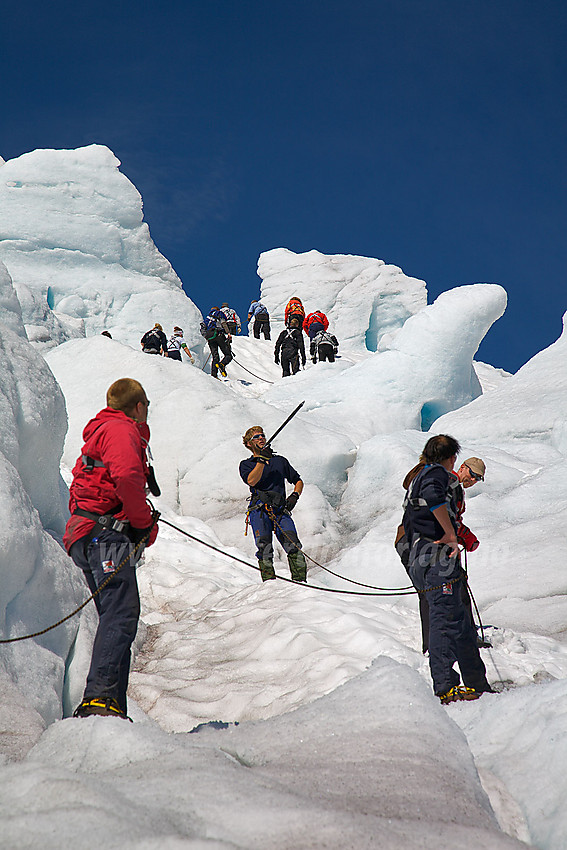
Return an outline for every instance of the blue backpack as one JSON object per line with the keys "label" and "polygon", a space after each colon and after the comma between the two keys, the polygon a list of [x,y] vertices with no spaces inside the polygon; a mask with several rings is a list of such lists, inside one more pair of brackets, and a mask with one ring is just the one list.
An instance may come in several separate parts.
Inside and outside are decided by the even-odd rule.
{"label": "blue backpack", "polygon": [[[208,341],[216,338],[219,334],[223,332],[219,326],[220,310],[215,313],[208,315],[200,325],[200,334]],[[225,319],[224,313],[221,319]]]}

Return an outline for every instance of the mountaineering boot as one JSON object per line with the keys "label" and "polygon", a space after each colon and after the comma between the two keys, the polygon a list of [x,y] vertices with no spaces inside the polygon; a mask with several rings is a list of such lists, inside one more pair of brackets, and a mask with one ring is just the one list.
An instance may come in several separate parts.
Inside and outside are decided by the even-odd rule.
{"label": "mountaineering boot", "polygon": [[268,580],[275,580],[276,576],[273,564],[271,561],[259,560],[259,567],[263,583]]}
{"label": "mountaineering boot", "polygon": [[445,693],[438,696],[442,704],[447,704],[456,701],[465,701],[478,699],[482,694],[482,692],[463,686],[454,686]]}
{"label": "mountaineering boot", "polygon": [[227,377],[227,373],[225,368],[223,364],[222,363],[218,363],[220,364],[217,364],[219,371],[220,369],[221,376],[225,378]]}
{"label": "mountaineering boot", "polygon": [[121,717],[119,718],[130,720],[130,718],[123,712],[114,698],[100,698],[84,699],[74,712],[72,717],[86,717],[94,715]]}
{"label": "mountaineering boot", "polygon": [[296,551],[296,552],[288,554],[288,561],[291,573],[292,581],[303,583],[306,582],[306,570],[307,572],[305,557],[301,551]]}

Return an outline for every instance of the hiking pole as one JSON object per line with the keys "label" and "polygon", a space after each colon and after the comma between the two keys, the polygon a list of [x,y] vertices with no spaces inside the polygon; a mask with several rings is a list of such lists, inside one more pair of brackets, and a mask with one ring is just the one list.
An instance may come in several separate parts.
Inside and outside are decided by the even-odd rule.
{"label": "hiking pole", "polygon": [[266,443],[266,446],[270,446],[271,443],[275,438],[298,412],[305,403],[305,400],[300,403],[275,432]]}

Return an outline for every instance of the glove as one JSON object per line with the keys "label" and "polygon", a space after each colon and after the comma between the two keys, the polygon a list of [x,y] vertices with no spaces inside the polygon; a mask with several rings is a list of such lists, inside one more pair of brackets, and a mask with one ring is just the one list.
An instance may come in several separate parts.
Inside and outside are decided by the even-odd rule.
{"label": "glove", "polygon": [[[145,541],[144,546],[149,546],[153,544],[158,534],[158,527],[157,522],[161,513],[154,510],[152,513],[152,523],[150,526],[143,528],[136,528],[131,526],[128,536],[135,547],[142,539],[147,538]],[[142,545],[139,549],[143,549]]]}
{"label": "glove", "polygon": [[297,503],[299,498],[299,494],[295,491],[287,497],[285,504],[285,511],[291,512],[295,507]]}
{"label": "glove", "polygon": [[473,552],[479,547],[480,543],[477,537],[472,533],[470,529],[465,526],[463,526],[459,529],[458,540],[464,547],[467,552]]}
{"label": "glove", "polygon": [[276,354],[274,358],[275,363],[279,365],[279,358]]}
{"label": "glove", "polygon": [[260,450],[260,454],[256,456],[258,460],[262,460],[266,463],[274,454],[272,449],[270,446],[266,446]]}

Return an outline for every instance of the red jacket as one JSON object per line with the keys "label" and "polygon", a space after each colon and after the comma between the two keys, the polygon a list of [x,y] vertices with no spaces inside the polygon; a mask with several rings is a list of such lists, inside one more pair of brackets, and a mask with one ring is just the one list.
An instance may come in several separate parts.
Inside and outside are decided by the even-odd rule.
{"label": "red jacket", "polygon": [[316,311],[318,312],[311,313],[306,317],[303,323],[303,330],[307,333],[309,333],[309,329],[312,323],[317,322],[321,323],[323,326],[323,330],[327,331],[329,324],[328,319],[324,313],[320,311]]}
{"label": "red jacket", "polygon": [[301,301],[297,298],[292,298],[288,303],[285,309],[284,317],[284,321],[287,326],[288,320],[291,315],[296,315],[300,320],[300,324],[305,316],[305,311]]}
{"label": "red jacket", "polygon": [[[72,515],[68,521],[63,539],[67,552],[73,543],[91,531],[95,524],[92,520],[72,514],[76,507],[100,515],[110,512],[121,504],[123,509],[115,515],[117,519],[128,520],[134,528],[146,528],[152,524],[151,510],[146,501],[146,485],[148,470],[145,449],[149,439],[149,429],[146,423],[137,423],[121,411],[107,407],[99,412],[86,426],[83,433],[84,444],[82,452],[73,469],[73,479],[70,490],[69,508]],[[90,472],[82,461],[83,455],[102,462],[104,466],[95,466]],[[152,545],[157,535],[156,524],[146,545]]]}

